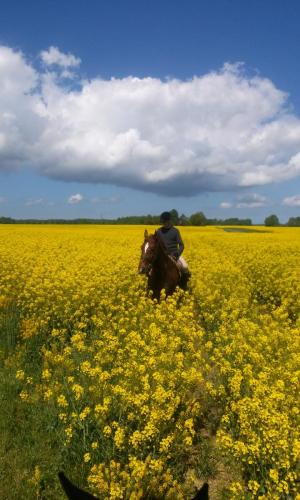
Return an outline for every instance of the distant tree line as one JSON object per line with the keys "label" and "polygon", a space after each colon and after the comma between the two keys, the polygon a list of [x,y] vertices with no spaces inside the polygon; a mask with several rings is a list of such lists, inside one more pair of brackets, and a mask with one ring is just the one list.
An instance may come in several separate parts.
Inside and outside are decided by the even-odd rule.
{"label": "distant tree line", "polygon": [[271,214],[271,215],[265,218],[264,222],[265,226],[281,226],[296,227],[300,227],[300,217],[290,217],[287,223],[285,224],[281,224],[277,215],[275,214]]}
{"label": "distant tree line", "polygon": [[84,218],[70,219],[72,220],[66,219],[15,219],[8,217],[0,217],[0,224],[13,224],[17,223],[18,224],[111,224],[116,222],[109,219],[94,219]]}
{"label": "distant tree line", "polygon": [[[153,215],[149,214],[147,215],[119,217],[115,219],[102,219],[80,218],[70,220],[66,219],[15,219],[8,217],[0,217],[0,224],[12,224],[16,223],[21,224],[106,224],[149,225],[160,225],[160,215]],[[251,219],[244,219],[232,218],[221,220],[223,219],[209,219],[201,212],[194,213],[189,217],[183,214],[179,215],[176,209],[170,210],[172,221],[174,225],[191,226],[220,225],[251,225],[252,223]]]}
{"label": "distant tree line", "polygon": [[287,225],[293,227],[300,227],[300,217],[291,217],[289,220]]}
{"label": "distant tree line", "polygon": [[[147,215],[119,217],[115,219],[108,219],[78,218],[70,220],[66,219],[16,219],[8,217],[0,217],[0,224],[79,224],[97,224],[101,225],[106,224],[140,225],[160,225],[160,215]],[[235,218],[219,219],[215,218],[211,219],[206,217],[203,212],[199,211],[187,216],[184,214],[179,215],[176,209],[170,210],[172,221],[174,225],[188,226],[227,225],[252,226],[252,220],[248,218],[244,219]],[[282,226],[277,215],[273,214],[265,218],[264,222],[265,226]],[[300,217],[291,217],[285,226],[296,227],[300,227]]]}

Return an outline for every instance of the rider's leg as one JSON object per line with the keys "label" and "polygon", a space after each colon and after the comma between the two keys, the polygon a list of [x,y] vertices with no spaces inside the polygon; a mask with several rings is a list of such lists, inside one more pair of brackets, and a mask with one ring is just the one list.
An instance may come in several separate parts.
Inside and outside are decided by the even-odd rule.
{"label": "rider's leg", "polygon": [[177,262],[179,264],[181,272],[180,286],[183,290],[187,290],[187,285],[189,280],[191,276],[188,266],[185,260],[182,256],[180,256]]}
{"label": "rider's leg", "polygon": [[190,275],[190,273],[187,262],[185,260],[182,256],[180,256],[177,261],[183,274]]}

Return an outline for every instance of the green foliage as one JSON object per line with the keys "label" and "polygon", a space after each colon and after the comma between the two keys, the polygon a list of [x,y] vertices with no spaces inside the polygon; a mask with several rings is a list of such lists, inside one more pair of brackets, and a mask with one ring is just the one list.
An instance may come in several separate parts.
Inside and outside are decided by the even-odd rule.
{"label": "green foliage", "polygon": [[278,226],[280,223],[278,218],[277,215],[273,214],[267,217],[266,217],[264,222],[266,226]]}
{"label": "green foliage", "polygon": [[186,226],[189,225],[189,219],[185,214],[181,214],[178,221],[178,224],[182,226]]}
{"label": "green foliage", "polygon": [[300,227],[300,217],[293,217],[289,218],[287,225],[293,227]]}
{"label": "green foliage", "polygon": [[14,302],[10,302],[7,306],[0,311],[0,347],[2,351],[6,354],[14,350],[17,342],[19,331],[19,316],[18,311]]}
{"label": "green foliage", "polygon": [[207,220],[203,212],[196,212],[190,216],[190,224],[194,226],[201,226],[206,225],[207,221]]}
{"label": "green foliage", "polygon": [[174,225],[177,225],[179,220],[179,215],[177,210],[176,209],[172,209],[170,212],[171,216],[171,220]]}
{"label": "green foliage", "polygon": [[[69,219],[47,219],[43,220],[35,219],[22,219],[20,220],[7,217],[0,217],[0,224],[11,224],[15,223],[22,224],[69,224],[104,225],[160,225],[160,216],[148,214],[146,215],[136,215],[120,217],[116,219],[103,219],[81,218],[67,220]],[[218,225],[252,225],[251,219],[227,218],[229,219],[207,219],[203,212],[197,212],[188,217],[184,214],[179,216],[177,209],[170,210],[172,223],[175,225],[189,226]],[[297,224],[289,224],[292,225],[299,225]]]}
{"label": "green foliage", "polygon": [[13,219],[9,217],[0,217],[0,224],[9,224],[17,222]]}

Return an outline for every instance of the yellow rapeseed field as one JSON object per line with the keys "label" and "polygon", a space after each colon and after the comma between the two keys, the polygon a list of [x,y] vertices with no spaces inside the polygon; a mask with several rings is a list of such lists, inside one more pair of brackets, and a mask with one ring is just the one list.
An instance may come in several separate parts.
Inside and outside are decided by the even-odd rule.
{"label": "yellow rapeseed field", "polygon": [[[220,227],[180,228],[186,248],[184,254],[193,275],[188,292],[180,292],[156,305],[147,295],[145,277],[137,274],[144,226],[76,226],[0,225],[0,316],[13,304],[18,313],[19,337],[15,350],[5,361],[13,364],[22,404],[35,408],[46,407],[54,416],[56,429],[66,461],[77,460],[83,468],[89,490],[102,498],[135,500],[153,494],[161,498],[188,498],[187,493],[204,480],[217,483],[220,464],[228,472],[225,481],[227,499],[299,499],[300,417],[299,401],[300,343],[300,228],[256,228],[257,232],[226,232]],[[28,351],[39,359],[38,369],[32,369]],[[42,480],[38,464],[32,474],[34,484]],[[218,495],[226,495],[219,488]]]}

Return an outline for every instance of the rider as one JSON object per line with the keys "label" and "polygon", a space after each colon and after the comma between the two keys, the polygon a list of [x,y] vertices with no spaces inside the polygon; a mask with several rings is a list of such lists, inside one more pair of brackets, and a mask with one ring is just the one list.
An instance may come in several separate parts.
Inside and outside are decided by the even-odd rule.
{"label": "rider", "polygon": [[184,249],[184,245],[179,231],[178,229],[174,227],[171,221],[171,216],[170,212],[163,212],[160,217],[160,221],[163,225],[157,231],[162,238],[165,244],[168,254],[175,259],[182,274],[183,279],[187,282],[187,281],[190,276],[190,272],[187,264],[185,260],[181,255]]}

